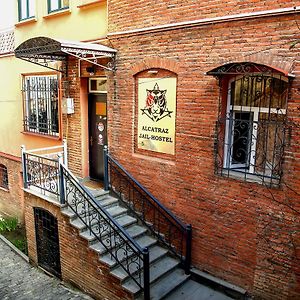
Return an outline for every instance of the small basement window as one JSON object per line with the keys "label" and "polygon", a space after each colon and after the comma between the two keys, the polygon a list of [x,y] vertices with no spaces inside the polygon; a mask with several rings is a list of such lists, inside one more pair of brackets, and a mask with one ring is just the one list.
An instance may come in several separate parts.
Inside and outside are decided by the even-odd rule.
{"label": "small basement window", "polygon": [[0,187],[8,190],[8,176],[7,167],[5,165],[1,164],[0,165]]}

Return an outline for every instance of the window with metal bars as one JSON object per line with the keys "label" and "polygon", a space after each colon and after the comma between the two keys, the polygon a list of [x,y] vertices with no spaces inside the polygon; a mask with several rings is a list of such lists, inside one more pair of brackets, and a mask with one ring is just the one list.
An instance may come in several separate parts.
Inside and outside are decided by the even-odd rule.
{"label": "window with metal bars", "polygon": [[24,104],[24,131],[37,133],[47,135],[57,136],[59,132],[58,98],[58,81],[57,76],[53,75],[42,76],[25,76],[23,82]]}
{"label": "window with metal bars", "polygon": [[231,177],[242,178],[248,181],[252,181],[264,183],[273,186],[279,185],[282,174],[282,169],[285,141],[287,100],[288,92],[288,78],[277,72],[269,68],[256,65],[237,64],[232,65],[229,72],[223,72],[220,78],[220,99],[219,116],[217,124],[216,155],[216,162],[217,172],[222,175]]}
{"label": "window with metal bars", "polygon": [[69,6],[69,0],[48,0],[48,13],[54,12],[57,11],[68,8]]}
{"label": "window with metal bars", "polygon": [[8,176],[7,167],[5,165],[1,164],[0,165],[0,187],[8,190],[9,186],[8,188]]}
{"label": "window with metal bars", "polygon": [[35,15],[35,0],[18,0],[18,7],[19,21],[21,21],[29,19],[34,17]]}

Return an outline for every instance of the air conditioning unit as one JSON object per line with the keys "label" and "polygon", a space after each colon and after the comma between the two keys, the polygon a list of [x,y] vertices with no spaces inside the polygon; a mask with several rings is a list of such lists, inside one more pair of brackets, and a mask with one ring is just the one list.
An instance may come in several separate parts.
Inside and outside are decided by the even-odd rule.
{"label": "air conditioning unit", "polygon": [[62,113],[65,114],[73,114],[74,112],[74,99],[72,98],[63,98],[62,101]]}

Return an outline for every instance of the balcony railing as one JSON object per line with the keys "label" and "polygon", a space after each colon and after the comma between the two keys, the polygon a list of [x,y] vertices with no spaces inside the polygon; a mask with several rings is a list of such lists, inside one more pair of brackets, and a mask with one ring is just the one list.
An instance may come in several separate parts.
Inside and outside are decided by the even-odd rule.
{"label": "balcony railing", "polygon": [[32,150],[26,150],[24,146],[22,146],[22,164],[23,174],[24,188],[45,196],[49,197],[54,200],[59,200],[60,193],[59,176],[59,164],[64,162],[64,165],[67,165],[67,147],[65,139],[63,144],[58,146],[43,148],[36,149]]}

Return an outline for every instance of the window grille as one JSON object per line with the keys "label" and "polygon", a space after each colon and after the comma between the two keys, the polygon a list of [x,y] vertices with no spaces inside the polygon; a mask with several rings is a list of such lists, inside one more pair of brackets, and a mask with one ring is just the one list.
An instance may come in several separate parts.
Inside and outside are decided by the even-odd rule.
{"label": "window grille", "polygon": [[32,18],[35,16],[35,0],[18,0],[18,5],[19,21],[21,21]]}
{"label": "window grille", "polygon": [[58,102],[58,81],[56,76],[25,76],[23,84],[24,100],[24,130],[30,132],[48,135],[58,135],[59,131]]}
{"label": "window grille", "polygon": [[3,189],[8,189],[8,176],[7,167],[2,164],[0,164],[0,187],[5,188]]}
{"label": "window grille", "polygon": [[1,32],[0,35],[0,55],[4,54],[13,53],[15,44],[15,39],[14,32],[10,30],[9,31]]}
{"label": "window grille", "polygon": [[69,0],[48,0],[48,11],[49,13],[57,11],[68,8],[69,6]]}
{"label": "window grille", "polygon": [[224,176],[240,178],[250,181],[260,182],[273,186],[279,185],[282,174],[282,167],[285,141],[286,121],[286,114],[288,90],[288,79],[278,72],[274,72],[268,68],[264,68],[256,69],[257,65],[245,67],[245,65],[236,65],[230,69],[230,72],[226,73],[220,78],[221,82],[219,114],[217,125],[216,152],[216,165],[217,173]]}

